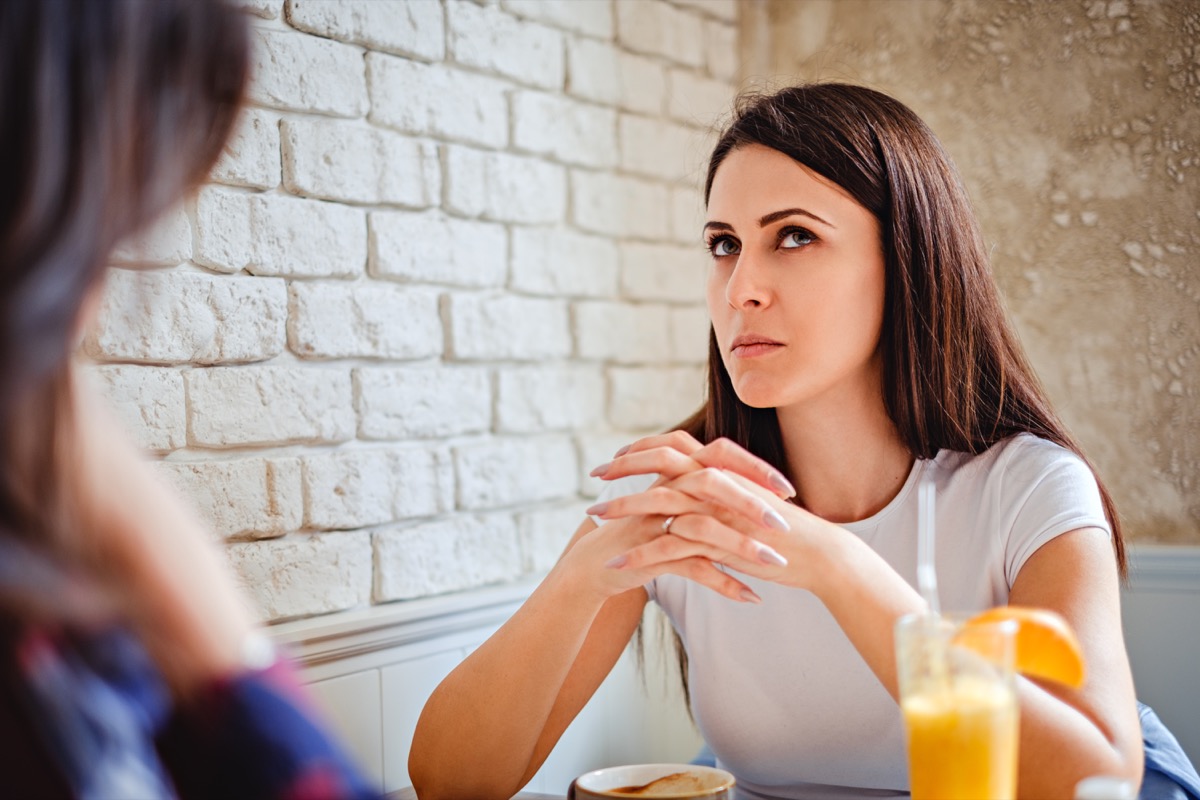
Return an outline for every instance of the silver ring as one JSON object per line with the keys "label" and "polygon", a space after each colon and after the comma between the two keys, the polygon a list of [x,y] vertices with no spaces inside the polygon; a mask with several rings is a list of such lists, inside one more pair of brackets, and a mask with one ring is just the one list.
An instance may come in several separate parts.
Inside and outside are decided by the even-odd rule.
{"label": "silver ring", "polygon": [[667,535],[670,531],[670,527],[676,519],[676,515],[668,516],[661,527],[663,533]]}

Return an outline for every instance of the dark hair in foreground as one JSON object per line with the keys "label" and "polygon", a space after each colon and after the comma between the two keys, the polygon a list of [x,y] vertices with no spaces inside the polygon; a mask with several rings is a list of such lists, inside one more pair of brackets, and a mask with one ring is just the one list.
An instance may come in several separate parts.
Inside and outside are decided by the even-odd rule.
{"label": "dark hair in foreground", "polygon": [[[18,560],[53,562],[68,568],[85,565],[87,544],[73,500],[67,461],[72,430],[69,367],[81,305],[99,282],[114,245],[146,225],[198,184],[217,160],[236,118],[250,70],[248,29],[242,14],[214,0],[5,0],[0,3],[0,255],[0,544]],[[0,597],[0,608],[21,613],[63,611],[37,605],[53,601],[46,585],[25,581],[30,590]]]}
{"label": "dark hair in foreground", "polygon": [[[1058,444],[1087,459],[1052,408],[1004,313],[977,221],[956,169],[932,131],[909,108],[880,92],[854,85],[826,83],[789,87],[774,94],[743,96],[712,154],[705,187],[706,204],[718,166],[737,147],[759,144],[781,152],[839,186],[876,217],[880,226],[886,277],[881,355],[885,406],[903,441],[917,458],[933,458],[941,448],[978,454],[1006,438],[1024,431]],[[679,427],[704,443],[726,436],[789,474],[774,408],[753,408],[738,400],[710,329],[707,402]],[[1124,576],[1127,562],[1120,522],[1109,492],[1097,477],[1119,569]]]}

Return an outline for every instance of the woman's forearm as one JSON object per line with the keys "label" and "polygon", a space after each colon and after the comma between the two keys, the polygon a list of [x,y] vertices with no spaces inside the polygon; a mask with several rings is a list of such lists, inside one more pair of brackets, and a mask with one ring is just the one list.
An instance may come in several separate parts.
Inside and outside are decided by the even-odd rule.
{"label": "woman's forearm", "polygon": [[[630,636],[646,600],[644,592],[635,611],[625,595],[608,600],[581,592],[562,561],[510,620],[461,664],[436,689],[423,710],[413,740],[409,763],[410,778],[422,800],[445,798],[508,798],[529,780],[563,730],[611,668]],[[568,682],[576,696],[561,697]]]}

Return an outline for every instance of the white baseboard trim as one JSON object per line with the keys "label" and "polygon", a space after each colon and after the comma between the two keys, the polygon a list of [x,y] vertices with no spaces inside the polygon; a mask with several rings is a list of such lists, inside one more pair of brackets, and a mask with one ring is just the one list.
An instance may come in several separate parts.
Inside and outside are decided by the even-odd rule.
{"label": "white baseboard trim", "polygon": [[1137,545],[1128,547],[1129,585],[1127,591],[1138,592],[1176,592],[1200,594],[1200,546],[1168,545]]}

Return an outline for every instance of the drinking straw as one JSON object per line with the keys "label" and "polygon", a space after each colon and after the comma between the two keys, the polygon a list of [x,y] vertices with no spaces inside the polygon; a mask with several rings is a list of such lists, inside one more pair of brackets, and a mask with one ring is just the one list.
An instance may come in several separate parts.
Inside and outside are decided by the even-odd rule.
{"label": "drinking straw", "polygon": [[935,616],[940,614],[934,557],[935,553],[935,489],[930,469],[931,465],[927,465],[920,482],[918,498],[918,554],[917,576],[919,592],[928,604],[929,612]]}

